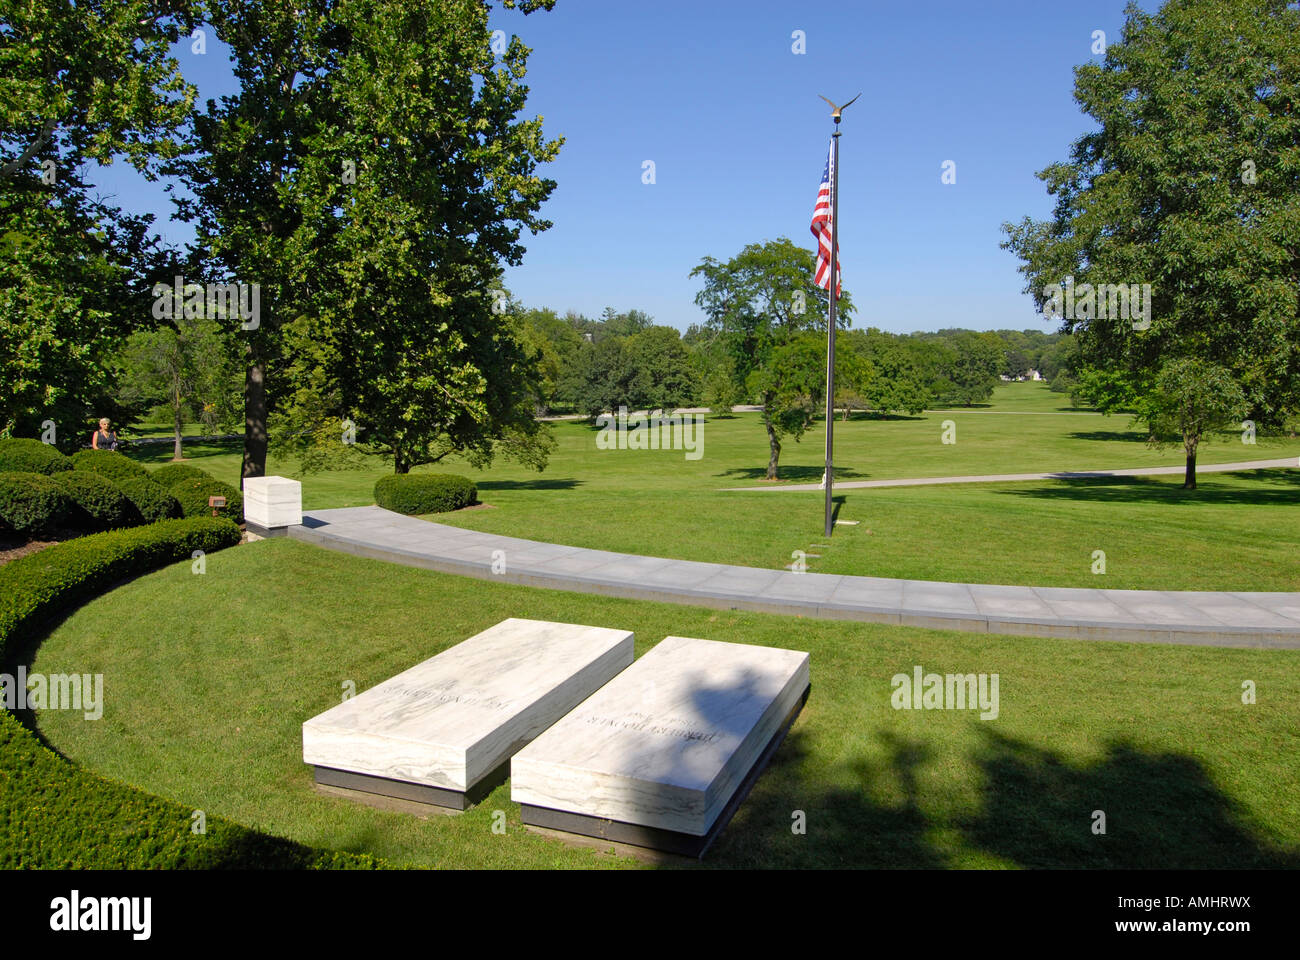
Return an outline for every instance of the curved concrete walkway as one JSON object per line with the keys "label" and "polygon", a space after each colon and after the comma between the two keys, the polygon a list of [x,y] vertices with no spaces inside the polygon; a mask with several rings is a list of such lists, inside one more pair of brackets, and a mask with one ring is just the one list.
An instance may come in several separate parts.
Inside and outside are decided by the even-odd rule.
{"label": "curved concrete walkway", "polygon": [[[1184,475],[1185,465],[1089,471],[1071,471],[1048,473],[977,475],[856,481],[838,481],[833,485],[835,489],[911,486],[940,484],[1013,482],[1052,479],[1095,478],[1164,475]],[[1300,467],[1300,458],[1290,458],[1219,464],[1197,465],[1197,474],[1262,469]],[[766,491],[776,490],[795,491],[825,490],[819,483],[785,484],[774,483],[761,486],[721,488],[723,492]]]}
{"label": "curved concrete walkway", "polygon": [[1222,646],[1300,649],[1300,593],[1236,593],[1138,591],[981,585],[815,574],[630,555],[500,536],[443,525],[369,506],[304,512],[302,525],[288,528],[289,537],[343,552],[451,573],[540,587],[726,609],[748,610],[827,619],[864,621],[1005,634]]}

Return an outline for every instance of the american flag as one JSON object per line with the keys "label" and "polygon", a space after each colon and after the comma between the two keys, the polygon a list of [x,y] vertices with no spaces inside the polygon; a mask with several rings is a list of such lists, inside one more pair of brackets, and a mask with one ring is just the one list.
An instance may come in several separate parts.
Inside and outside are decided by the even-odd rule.
{"label": "american flag", "polygon": [[[831,186],[834,172],[833,159],[833,146],[829,153],[819,188],[810,230],[818,242],[815,276],[815,284],[829,291],[830,258],[832,245],[831,230],[832,209]],[[842,286],[842,276],[837,255],[836,258],[836,286],[835,297],[839,298]]]}

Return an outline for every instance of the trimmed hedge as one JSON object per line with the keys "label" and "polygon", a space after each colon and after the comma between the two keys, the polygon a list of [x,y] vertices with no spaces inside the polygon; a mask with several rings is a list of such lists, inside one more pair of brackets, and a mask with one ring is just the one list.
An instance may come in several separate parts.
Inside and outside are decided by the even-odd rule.
{"label": "trimmed hedge", "polygon": [[74,509],[72,521],[80,529],[96,531],[139,525],[145,519],[130,499],[107,477],[87,471],[74,470],[56,473],[51,479],[61,487],[72,502]]}
{"label": "trimmed hedge", "polygon": [[147,469],[130,458],[116,451],[100,450],[83,450],[72,455],[71,460],[75,469],[88,471],[100,474],[114,481],[131,477],[147,479],[150,475]]}
{"label": "trimmed hedge", "polygon": [[[215,816],[207,817],[205,834],[192,833],[191,806],[155,796],[80,768],[42,745],[9,711],[0,713],[0,868],[107,869],[236,869],[371,868],[381,865],[374,857],[317,849],[251,829]],[[188,561],[194,550],[215,551],[240,542],[239,528],[227,519],[206,517],[169,521],[137,528],[101,533],[62,543],[0,567],[0,661],[9,665],[49,619],[104,591],[122,578],[142,574],[177,561]]]}
{"label": "trimmed hedge", "polygon": [[169,463],[152,470],[150,475],[153,480],[163,486],[168,488],[181,480],[197,478],[212,478],[211,474],[193,465],[184,463]]}
{"label": "trimmed hedge", "polygon": [[69,524],[74,516],[74,503],[60,484],[45,474],[30,472],[0,472],[0,525],[24,536],[42,535]]}
{"label": "trimmed hedge", "polygon": [[375,501],[381,507],[400,513],[410,515],[445,512],[458,509],[476,502],[476,486],[472,481],[458,475],[436,474],[402,474],[386,476],[377,481],[374,488]]}
{"label": "trimmed hedge", "polygon": [[72,460],[53,447],[38,440],[25,438],[0,439],[0,472],[31,472],[49,475],[54,473],[73,470]]}
{"label": "trimmed hedge", "polygon": [[221,516],[227,516],[239,522],[243,516],[242,510],[243,504],[242,495],[239,490],[210,476],[180,480],[169,486],[169,492],[179,501],[184,517],[211,515],[211,508],[208,504],[208,496],[225,496],[227,501]]}
{"label": "trimmed hedge", "polygon": [[146,523],[153,523],[162,520],[182,517],[183,513],[180,503],[165,487],[151,479],[128,478],[116,481],[116,486],[131,502]]}

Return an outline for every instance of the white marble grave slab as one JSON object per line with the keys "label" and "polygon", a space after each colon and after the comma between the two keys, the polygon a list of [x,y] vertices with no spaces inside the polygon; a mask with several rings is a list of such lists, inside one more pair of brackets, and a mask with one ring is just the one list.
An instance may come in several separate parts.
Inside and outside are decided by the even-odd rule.
{"label": "white marble grave slab", "polygon": [[798,651],[669,636],[521,751],[511,761],[512,800],[523,804],[703,837],[714,824],[783,723],[796,710],[809,684],[809,654]]}
{"label": "white marble grave slab", "polygon": [[509,757],[629,665],[633,659],[633,634],[627,631],[579,625],[510,618],[478,634],[303,723],[303,756],[306,764],[462,792],[506,762]]}
{"label": "white marble grave slab", "polygon": [[278,476],[266,476],[243,479],[244,516],[245,520],[258,526],[269,529],[301,524],[301,482]]}

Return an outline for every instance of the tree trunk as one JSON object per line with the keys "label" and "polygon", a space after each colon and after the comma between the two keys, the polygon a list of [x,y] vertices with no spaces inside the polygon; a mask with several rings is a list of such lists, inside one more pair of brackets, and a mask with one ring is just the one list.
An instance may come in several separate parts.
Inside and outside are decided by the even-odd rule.
{"label": "tree trunk", "polygon": [[1192,490],[1196,489],[1196,453],[1193,451],[1186,456],[1184,489]]}
{"label": "tree trunk", "polygon": [[847,422],[849,415],[849,406],[846,404],[843,410],[842,422]]}
{"label": "tree trunk", "polygon": [[246,414],[244,452],[241,479],[265,476],[268,443],[267,430],[267,407],[265,383],[265,362],[250,346],[250,364],[246,378],[245,409]]}
{"label": "tree trunk", "polygon": [[174,430],[174,444],[173,461],[179,461],[183,459],[182,446],[182,432],[183,428],[181,404],[179,385],[177,385],[174,393],[173,406]]}
{"label": "tree trunk", "polygon": [[771,480],[777,480],[778,463],[781,446],[771,422],[765,418],[765,424],[769,438],[770,450],[770,456],[767,468],[766,479]]}

